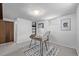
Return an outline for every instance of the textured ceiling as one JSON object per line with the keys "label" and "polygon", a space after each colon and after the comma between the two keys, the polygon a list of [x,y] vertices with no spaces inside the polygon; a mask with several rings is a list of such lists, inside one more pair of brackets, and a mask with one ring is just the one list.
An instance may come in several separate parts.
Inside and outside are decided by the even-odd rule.
{"label": "textured ceiling", "polygon": [[[14,19],[18,18],[18,17],[27,19],[32,20],[48,20],[53,18],[56,17],[63,15],[74,13],[76,12],[76,10],[77,4],[71,3],[3,3],[3,17],[5,18]],[[35,16],[33,13],[33,10],[37,10],[41,11],[39,12],[39,16]]]}

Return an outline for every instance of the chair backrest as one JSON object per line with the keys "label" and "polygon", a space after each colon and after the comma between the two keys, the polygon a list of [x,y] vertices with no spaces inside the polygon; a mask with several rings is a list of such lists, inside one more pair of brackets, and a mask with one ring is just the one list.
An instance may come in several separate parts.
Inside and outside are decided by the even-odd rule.
{"label": "chair backrest", "polygon": [[30,38],[32,39],[37,35],[33,34],[29,36],[31,37]]}
{"label": "chair backrest", "polygon": [[48,31],[42,36],[46,38],[46,40],[49,40],[50,32],[51,31]]}

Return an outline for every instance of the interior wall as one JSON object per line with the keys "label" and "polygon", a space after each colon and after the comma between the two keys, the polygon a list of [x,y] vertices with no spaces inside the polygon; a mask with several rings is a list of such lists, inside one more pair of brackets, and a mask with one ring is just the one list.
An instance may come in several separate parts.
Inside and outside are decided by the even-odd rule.
{"label": "interior wall", "polygon": [[77,45],[79,48],[79,6],[78,4],[77,13]]}
{"label": "interior wall", "polygon": [[30,40],[29,36],[32,34],[32,21],[26,19],[18,18],[15,22],[15,26],[14,24],[15,30],[15,37],[16,43],[20,43],[25,42]]}
{"label": "interior wall", "polygon": [[[71,15],[62,16],[50,21],[50,31],[51,29],[53,40],[52,38],[53,42],[54,42],[61,45],[73,48],[77,47],[76,46],[76,15],[75,14],[71,14]],[[62,31],[61,28],[61,22],[62,18],[63,20],[67,18],[71,18],[71,30],[69,31]]]}
{"label": "interior wall", "polygon": [[38,28],[38,24],[40,23],[44,23],[44,28],[42,28],[44,32],[43,33],[43,34],[47,31],[49,30],[49,22],[47,21],[41,20],[43,21],[37,21],[37,33],[39,36],[40,32],[40,28]]}
{"label": "interior wall", "polygon": [[4,21],[14,22],[14,20],[13,19],[3,18],[3,22]]}
{"label": "interior wall", "polygon": [[[71,15],[62,16],[48,21],[40,21],[37,23],[44,23],[44,30],[45,32],[50,30],[51,31],[50,40],[54,43],[64,46],[74,48],[76,47],[76,15],[75,14],[71,14]],[[62,18],[63,20],[67,18],[71,18],[71,31],[62,31],[61,28],[61,22]]]}
{"label": "interior wall", "polygon": [[77,18],[77,25],[76,23],[77,27],[77,43],[76,41],[77,45],[77,49],[76,47],[77,51],[77,52],[79,56],[79,5],[78,5],[76,14]]}

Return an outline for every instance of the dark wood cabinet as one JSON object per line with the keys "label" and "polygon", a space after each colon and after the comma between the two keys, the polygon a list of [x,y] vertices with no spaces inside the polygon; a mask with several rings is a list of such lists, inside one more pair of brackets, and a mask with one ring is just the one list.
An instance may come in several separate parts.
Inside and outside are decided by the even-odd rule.
{"label": "dark wood cabinet", "polygon": [[0,21],[0,44],[5,42],[5,29],[4,31],[5,27],[5,23],[2,21]]}
{"label": "dark wood cabinet", "polygon": [[13,31],[14,27],[13,22],[5,22],[6,26],[5,24],[6,32],[6,42],[10,42],[14,40],[14,29]]}
{"label": "dark wood cabinet", "polygon": [[3,12],[2,9],[3,11],[2,4],[3,3],[0,3],[0,20],[3,20]]}
{"label": "dark wood cabinet", "polygon": [[7,21],[3,21],[3,14],[2,7],[2,3],[0,3],[0,44],[3,43],[14,41],[14,23],[12,22]]}
{"label": "dark wood cabinet", "polygon": [[14,39],[14,23],[12,22],[4,21],[0,21],[0,43],[4,43],[13,41]]}

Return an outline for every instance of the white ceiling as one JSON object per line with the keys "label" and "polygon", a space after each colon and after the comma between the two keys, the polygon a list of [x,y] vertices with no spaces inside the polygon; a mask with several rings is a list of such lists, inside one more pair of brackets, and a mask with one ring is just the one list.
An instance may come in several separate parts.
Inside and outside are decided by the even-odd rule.
{"label": "white ceiling", "polygon": [[[74,13],[76,12],[76,10],[77,4],[71,3],[3,3],[3,17],[5,18],[14,19],[18,18],[18,17],[27,19],[32,20],[37,20],[35,19],[40,20],[44,20],[48,19],[49,21],[49,19],[63,15]],[[38,16],[35,16],[33,13],[34,10],[39,10],[40,11]]]}

